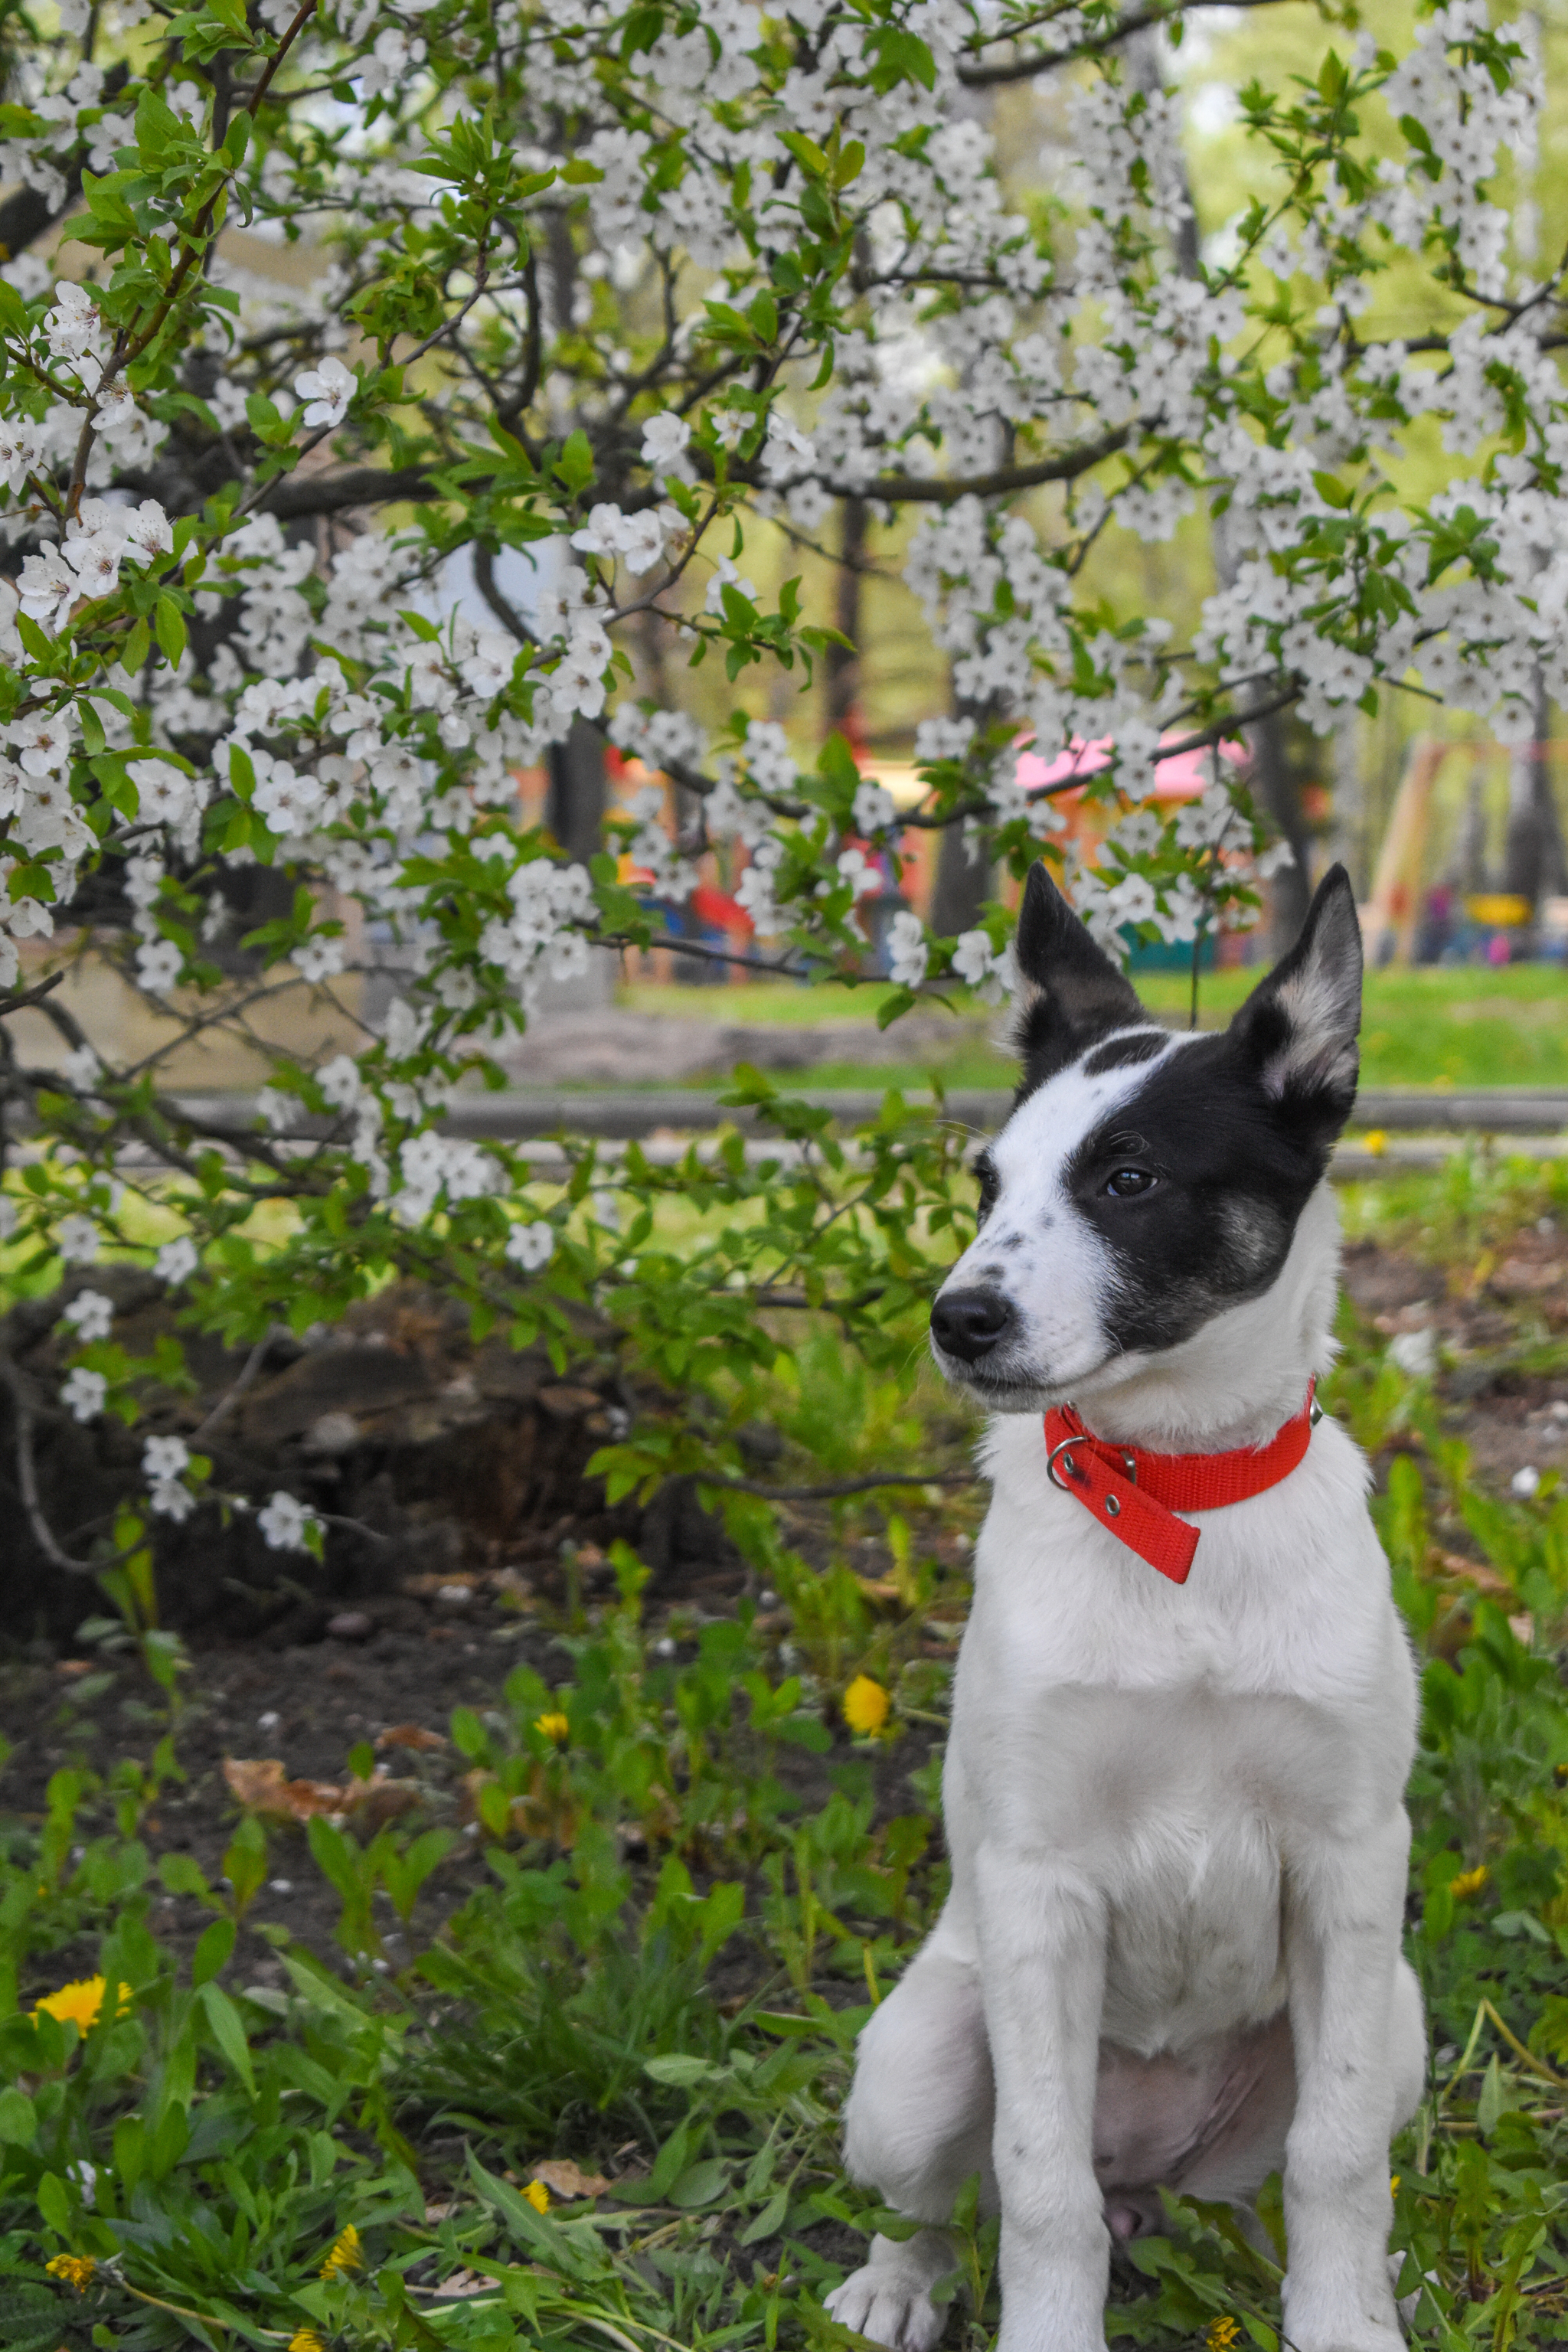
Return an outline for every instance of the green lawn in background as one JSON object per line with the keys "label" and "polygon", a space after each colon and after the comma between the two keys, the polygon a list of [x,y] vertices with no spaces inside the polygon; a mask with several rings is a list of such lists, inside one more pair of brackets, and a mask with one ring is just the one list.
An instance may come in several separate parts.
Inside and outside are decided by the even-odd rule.
{"label": "green lawn in background", "polygon": [[[1568,969],[1531,963],[1496,971],[1476,967],[1380,971],[1368,974],[1362,1039],[1363,1084],[1370,1086],[1568,1086]],[[849,991],[768,983],[721,988],[636,985],[625,990],[622,1002],[634,1008],[717,1023],[763,1025],[873,1022],[888,988],[873,983]],[[966,1003],[962,1042],[952,1055],[916,1056],[906,1069],[846,1060],[820,1065],[799,1081],[816,1087],[879,1087],[937,1071],[947,1087],[992,1087],[1012,1083],[1008,1060],[974,1041],[973,1016],[984,1009]],[[1256,969],[1204,974],[1200,992],[1200,1026],[1217,1026],[1228,1018],[1259,976]],[[1179,974],[1142,975],[1139,992],[1151,1010],[1175,1024],[1185,1019],[1189,983]]]}

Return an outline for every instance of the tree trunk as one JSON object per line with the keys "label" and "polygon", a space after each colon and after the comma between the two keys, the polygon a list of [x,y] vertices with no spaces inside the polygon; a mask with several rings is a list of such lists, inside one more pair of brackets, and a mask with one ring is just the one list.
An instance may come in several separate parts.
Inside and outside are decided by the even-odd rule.
{"label": "tree trunk", "polygon": [[606,803],[603,740],[584,719],[577,716],[565,740],[549,746],[546,821],[560,845],[573,860],[587,865],[602,845],[602,827]]}
{"label": "tree trunk", "polygon": [[1305,918],[1310,897],[1310,843],[1299,775],[1290,757],[1285,715],[1277,712],[1258,722],[1251,731],[1257,798],[1292,852],[1292,864],[1276,874],[1269,887],[1268,952],[1277,959],[1293,946]]}
{"label": "tree trunk", "polygon": [[859,751],[864,735],[861,698],[862,579],[868,536],[868,510],[865,500],[851,498],[843,499],[839,562],[836,583],[834,625],[850,642],[848,647],[829,644],[825,656],[826,715],[827,730],[842,731],[853,749]]}
{"label": "tree trunk", "polygon": [[1532,919],[1543,896],[1563,894],[1568,883],[1561,824],[1551,785],[1547,749],[1551,727],[1551,709],[1539,667],[1535,677],[1534,741],[1516,747],[1510,760],[1509,810],[1504,862],[1504,888],[1529,902]]}
{"label": "tree trunk", "polygon": [[949,826],[942,834],[930,913],[931,929],[941,936],[955,936],[976,926],[984,901],[991,896],[991,868],[983,852],[971,860],[964,839],[965,826],[962,822]]}

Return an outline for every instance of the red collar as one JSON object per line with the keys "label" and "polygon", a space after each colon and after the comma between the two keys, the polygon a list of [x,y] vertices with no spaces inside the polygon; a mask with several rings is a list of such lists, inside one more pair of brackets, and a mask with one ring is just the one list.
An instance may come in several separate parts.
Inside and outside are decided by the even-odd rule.
{"label": "red collar", "polygon": [[1216,1453],[1169,1454],[1118,1445],[1089,1433],[1073,1406],[1053,1409],[1045,1415],[1048,1476],[1150,1565],[1176,1584],[1186,1581],[1200,1533],[1174,1513],[1219,1508],[1256,1496],[1285,1479],[1305,1455],[1318,1411],[1313,1380],[1301,1410],[1265,1446]]}

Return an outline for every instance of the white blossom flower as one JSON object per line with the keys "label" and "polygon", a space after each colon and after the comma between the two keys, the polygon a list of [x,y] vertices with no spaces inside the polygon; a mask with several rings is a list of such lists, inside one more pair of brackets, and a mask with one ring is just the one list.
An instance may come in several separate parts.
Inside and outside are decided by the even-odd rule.
{"label": "white blossom flower", "polygon": [[284,1490],[274,1490],[270,1501],[257,1513],[257,1525],[269,1549],[284,1550],[307,1550],[310,1547],[310,1538],[322,1525],[317,1513]]}
{"label": "white blossom flower", "polygon": [[90,1215],[77,1213],[66,1217],[56,1229],[56,1245],[62,1259],[68,1265],[87,1265],[98,1258],[101,1244],[101,1236],[96,1221]]}
{"label": "white blossom flower", "polygon": [[142,944],[137,950],[135,961],[137,983],[151,993],[159,994],[165,992],[175,983],[184,966],[184,955],[178,944],[161,937]]}
{"label": "white blossom flower", "polygon": [[665,410],[649,417],[644,424],[641,455],[645,463],[661,474],[670,475],[681,465],[691,435],[689,420]]}
{"label": "white blossom flower", "polygon": [[910,910],[901,910],[894,918],[889,929],[888,943],[889,975],[897,985],[912,989],[919,987],[925,978],[929,962],[929,951],[920,917]]}
{"label": "white blossom flower", "polygon": [[891,793],[880,783],[868,779],[857,788],[853,804],[853,821],[857,831],[865,835],[870,835],[890,828],[897,821],[897,807]]}
{"label": "white blossom flower", "polygon": [[294,390],[300,400],[310,404],[303,411],[302,422],[307,429],[321,426],[335,427],[342,422],[358,384],[356,375],[335,355],[324,358],[318,369],[304,371],[294,379]]}
{"label": "white blossom flower", "polygon": [[145,1440],[142,1465],[143,1475],[153,1481],[182,1477],[188,1468],[191,1457],[188,1446],[183,1439],[173,1435],[159,1436],[155,1435]]}
{"label": "white blossom flower", "polygon": [[113,1303],[105,1294],[85,1287],[61,1309],[61,1320],[74,1327],[79,1342],[85,1344],[109,1338],[114,1313]]}
{"label": "white blossom flower", "polygon": [[319,931],[309,935],[294,953],[294,962],[302,978],[313,985],[342,972],[347,959],[344,940],[339,936]]}
{"label": "white blossom flower", "polygon": [[169,761],[160,758],[139,759],[128,770],[138,794],[138,814],[150,823],[179,824],[194,804],[195,794],[195,782]]}
{"label": "white blossom flower", "polygon": [[108,1391],[106,1375],[79,1365],[71,1370],[60,1390],[60,1401],[79,1423],[89,1423],[103,1412]]}
{"label": "white blossom flower", "polygon": [[316,1072],[316,1081],[327,1101],[334,1107],[345,1110],[353,1109],[360,1098],[362,1085],[358,1066],[349,1055],[341,1053]]}
{"label": "white blossom flower", "polygon": [[159,1278],[172,1285],[184,1284],[196,1270],[200,1260],[195,1242],[188,1236],[180,1236],[160,1247],[155,1255],[153,1270]]}
{"label": "white blossom flower", "polygon": [[547,1221],[540,1220],[525,1224],[513,1224],[509,1233],[505,1248],[506,1257],[527,1272],[534,1272],[543,1266],[553,1254],[555,1246],[555,1232]]}

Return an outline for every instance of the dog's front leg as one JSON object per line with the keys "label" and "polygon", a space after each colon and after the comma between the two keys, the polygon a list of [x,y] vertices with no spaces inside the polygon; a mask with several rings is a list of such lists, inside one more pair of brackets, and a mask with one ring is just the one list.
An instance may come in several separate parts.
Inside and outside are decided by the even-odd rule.
{"label": "dog's front leg", "polygon": [[1287,2138],[1284,2196],[1289,2260],[1284,2298],[1285,2334],[1300,2352],[1399,2352],[1401,2342],[1385,2257],[1392,2214],[1387,2152],[1394,2116],[1394,1997],[1409,1839],[1408,1820],[1401,1809],[1379,1827],[1357,1838],[1294,1840],[1287,1857],[1285,1923],[1290,2019],[1299,2085],[1295,2115]]}
{"label": "dog's front leg", "polygon": [[985,2020],[995,2077],[994,2167],[1001,2204],[1002,2327],[996,2352],[1101,2352],[1110,2243],[1093,2164],[1093,2126],[1106,1949],[1105,1905],[1091,1885],[1056,1856],[991,1846],[982,1849],[977,1870],[978,1916]]}

